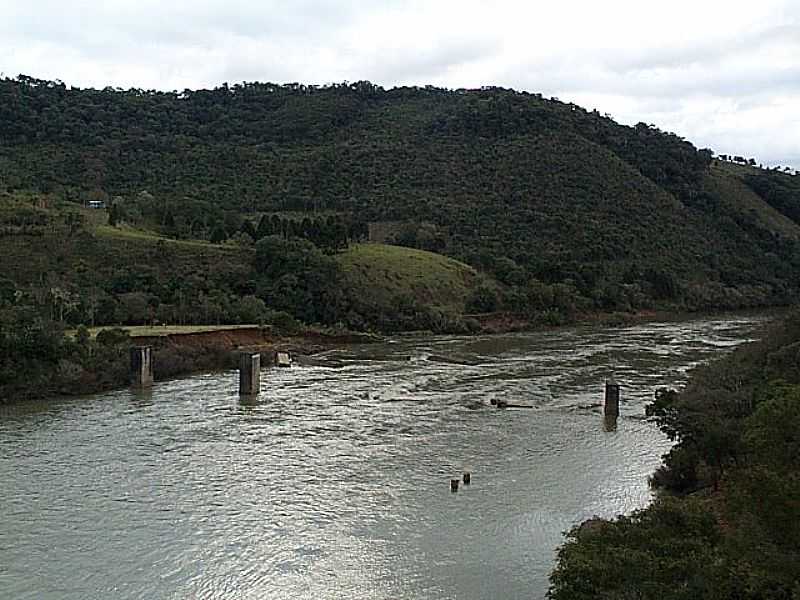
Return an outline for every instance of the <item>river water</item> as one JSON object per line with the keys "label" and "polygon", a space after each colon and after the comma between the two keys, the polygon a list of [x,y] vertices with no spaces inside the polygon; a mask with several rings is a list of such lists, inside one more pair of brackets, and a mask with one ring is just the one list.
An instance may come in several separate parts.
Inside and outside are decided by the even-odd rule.
{"label": "river water", "polygon": [[[236,371],[156,384],[151,393],[114,392],[93,397],[0,407],[0,597],[17,599],[404,599],[415,600],[544,598],[556,551],[566,529],[593,515],[609,517],[645,506],[651,497],[646,480],[670,445],[653,424],[643,419],[644,406],[659,385],[681,386],[689,369],[754,336],[760,317],[737,316],[612,328],[585,327],[544,332],[477,337],[412,337],[332,351],[289,369],[264,370],[259,400],[243,403],[238,396]],[[605,426],[601,406],[604,379],[612,369],[622,386],[621,415],[615,430]],[[473,482],[451,494],[448,481],[468,468]],[[492,398],[532,405],[534,409],[494,409]]]}

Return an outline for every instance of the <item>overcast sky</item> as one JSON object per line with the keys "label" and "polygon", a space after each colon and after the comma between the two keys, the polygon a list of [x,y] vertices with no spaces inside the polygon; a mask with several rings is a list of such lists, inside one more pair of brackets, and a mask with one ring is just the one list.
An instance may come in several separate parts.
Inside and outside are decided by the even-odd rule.
{"label": "overcast sky", "polygon": [[244,81],[327,83],[367,79],[384,86],[431,84],[450,88],[495,85],[551,95],[611,115],[622,123],[650,122],[719,153],[739,153],[766,163],[800,167],[800,0],[492,0],[350,0],[0,0],[0,72],[12,77],[20,73],[83,87],[119,86],[181,90]]}

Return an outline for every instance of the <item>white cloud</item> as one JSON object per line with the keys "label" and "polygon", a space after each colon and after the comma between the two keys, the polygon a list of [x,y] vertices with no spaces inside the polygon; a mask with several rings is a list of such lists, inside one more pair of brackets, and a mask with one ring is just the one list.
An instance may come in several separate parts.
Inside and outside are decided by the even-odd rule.
{"label": "white cloud", "polygon": [[800,124],[795,106],[800,105],[800,9],[796,0],[674,0],[657,4],[638,0],[485,1],[475,0],[260,0],[76,0],[0,0],[0,71],[61,80],[74,85],[176,89],[204,87],[243,80],[321,82],[368,79],[385,86],[410,84],[458,87],[498,85],[542,93],[610,113],[621,122],[647,121],[723,153],[750,154],[766,162],[800,166]]}

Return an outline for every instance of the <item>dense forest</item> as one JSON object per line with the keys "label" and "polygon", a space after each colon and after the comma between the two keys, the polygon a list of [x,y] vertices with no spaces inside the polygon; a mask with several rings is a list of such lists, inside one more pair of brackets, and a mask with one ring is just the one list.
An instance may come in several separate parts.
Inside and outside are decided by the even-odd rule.
{"label": "dense forest", "polygon": [[[399,224],[388,242],[433,251],[467,263],[483,274],[483,283],[465,308],[469,313],[501,310],[545,316],[556,323],[582,312],[664,308],[698,310],[788,304],[796,297],[800,280],[799,177],[779,172],[714,160],[712,152],[643,122],[631,128],[617,124],[610,117],[538,95],[491,87],[476,90],[448,90],[424,86],[389,90],[365,82],[320,86],[244,83],[182,93],[132,89],[76,89],[59,82],[22,77],[0,81],[0,196],[13,207],[1,226],[18,247],[42,242],[41,219],[35,207],[101,206],[105,222],[117,229],[146,231],[173,240],[192,240],[248,250],[267,237],[283,238],[288,253],[302,248],[319,257],[301,261],[307,274],[253,267],[263,283],[252,284],[253,272],[235,268],[239,281],[220,281],[200,264],[194,279],[205,279],[184,292],[216,298],[214,310],[178,315],[170,308],[161,308],[163,319],[237,321],[236,303],[247,296],[306,321],[390,327],[383,308],[347,298],[346,290],[330,294],[323,307],[310,287],[337,283],[336,253],[367,238],[369,223]],[[100,270],[113,276],[87,285],[66,267],[57,274],[3,269],[26,294],[32,284],[49,277],[51,286],[74,292],[92,286],[119,304],[120,294],[144,294],[154,313],[159,307],[175,307],[184,278],[168,283],[146,263],[106,265]],[[142,321],[142,310],[125,315],[120,307],[93,315],[95,323]],[[98,246],[77,220],[69,227],[82,246]],[[68,312],[72,321],[87,321],[77,311]],[[419,306],[408,307],[409,314],[425,313]],[[18,215],[27,197],[26,217]],[[409,303],[399,298],[392,309]]]}
{"label": "dense forest", "polygon": [[717,362],[698,368],[684,391],[660,389],[646,411],[675,443],[650,482],[661,491],[658,499],[645,510],[610,521],[594,519],[574,529],[559,553],[558,565],[551,578],[550,599],[559,600],[638,598],[645,600],[710,599],[796,600],[800,595],[800,481],[797,460],[800,455],[800,314],[796,313],[766,330],[762,341],[744,346]]}

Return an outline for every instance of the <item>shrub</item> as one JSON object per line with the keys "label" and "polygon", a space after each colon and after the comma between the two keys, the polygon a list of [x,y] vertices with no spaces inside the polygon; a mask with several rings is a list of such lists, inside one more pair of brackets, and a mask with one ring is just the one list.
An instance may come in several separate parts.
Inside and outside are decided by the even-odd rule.
{"label": "shrub", "polygon": [[96,337],[96,342],[103,346],[114,346],[130,342],[130,336],[128,331],[118,327],[110,328],[99,331]]}

